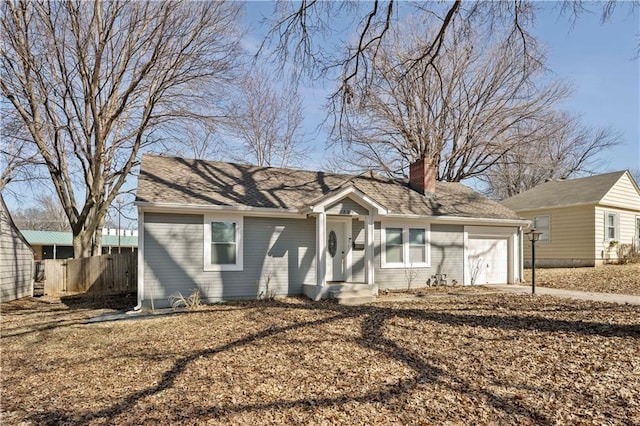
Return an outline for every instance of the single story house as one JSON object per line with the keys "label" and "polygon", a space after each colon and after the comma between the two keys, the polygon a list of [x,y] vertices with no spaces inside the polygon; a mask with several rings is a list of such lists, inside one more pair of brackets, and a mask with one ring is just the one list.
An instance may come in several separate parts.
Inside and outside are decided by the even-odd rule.
{"label": "single story house", "polygon": [[[73,235],[71,232],[52,231],[27,230],[20,230],[24,237],[30,244],[33,248],[35,253],[35,260],[52,259],[64,259],[73,258],[74,254],[73,243]],[[104,229],[102,236],[102,254],[112,253],[137,251],[137,232],[128,230],[120,230],[121,234],[120,237],[114,233],[106,233]]]}
{"label": "single story house", "polygon": [[162,156],[143,155],[136,199],[139,222],[138,305],[166,306],[171,295],[180,292],[184,297],[198,289],[206,302],[273,295],[304,294],[315,300],[329,296],[329,292],[349,289],[375,295],[379,289],[424,286],[445,274],[448,283],[470,284],[518,282],[521,278],[521,230],[530,224],[507,208],[458,183],[437,182],[430,161],[420,160],[411,166],[410,181],[391,180],[372,174],[350,175],[245,165]]}
{"label": "single story house", "polygon": [[[532,226],[543,233],[536,245],[536,266],[551,267],[565,267],[596,266],[616,259],[620,250],[640,246],[640,189],[628,171],[618,171],[589,177],[567,180],[552,180],[503,201],[503,205],[513,210],[521,216],[532,221]],[[525,265],[531,265],[531,244],[524,244]]]}
{"label": "single story house", "polygon": [[24,238],[16,226],[9,212],[1,194],[0,195],[0,302],[5,302],[29,296],[33,296],[34,278],[34,253],[32,248]]}

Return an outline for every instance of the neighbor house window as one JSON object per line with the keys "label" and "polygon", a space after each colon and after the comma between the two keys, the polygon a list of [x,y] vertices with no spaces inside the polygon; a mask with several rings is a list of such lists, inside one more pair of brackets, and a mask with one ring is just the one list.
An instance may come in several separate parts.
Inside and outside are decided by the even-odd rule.
{"label": "neighbor house window", "polygon": [[243,221],[242,217],[223,215],[205,215],[204,230],[204,270],[242,270],[242,263]]}
{"label": "neighbor house window", "polygon": [[609,241],[616,240],[618,239],[618,214],[614,213],[605,213],[605,239]]}
{"label": "neighbor house window", "polygon": [[535,216],[533,219],[533,228],[542,233],[540,236],[538,241],[550,241],[550,235],[551,231],[550,222],[550,215],[542,215],[540,216]]}
{"label": "neighbor house window", "polygon": [[404,225],[403,226],[390,224],[386,226],[383,224],[381,228],[382,251],[381,256],[382,267],[391,268],[420,267],[429,267],[429,248],[428,241],[429,227]]}

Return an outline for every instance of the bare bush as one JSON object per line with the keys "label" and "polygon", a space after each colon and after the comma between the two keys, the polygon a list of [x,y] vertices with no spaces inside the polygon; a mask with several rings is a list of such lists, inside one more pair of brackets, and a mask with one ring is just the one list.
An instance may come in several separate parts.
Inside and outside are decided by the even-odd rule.
{"label": "bare bush", "polygon": [[186,298],[179,292],[173,294],[169,297],[169,301],[173,309],[184,308],[191,310],[196,309],[202,305],[201,294],[200,290],[196,289]]}

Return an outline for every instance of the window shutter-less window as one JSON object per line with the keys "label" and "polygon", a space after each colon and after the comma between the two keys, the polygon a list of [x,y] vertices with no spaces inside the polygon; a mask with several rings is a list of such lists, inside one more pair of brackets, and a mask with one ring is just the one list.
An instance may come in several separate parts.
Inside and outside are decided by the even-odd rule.
{"label": "window shutter-less window", "polygon": [[620,226],[620,217],[619,213],[605,212],[604,215],[604,232],[603,239],[605,242],[614,240],[618,241],[620,236],[619,232]]}

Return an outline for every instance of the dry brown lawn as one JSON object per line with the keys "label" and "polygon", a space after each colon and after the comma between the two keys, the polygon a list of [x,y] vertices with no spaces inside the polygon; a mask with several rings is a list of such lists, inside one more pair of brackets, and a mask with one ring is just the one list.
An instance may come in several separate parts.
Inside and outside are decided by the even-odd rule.
{"label": "dry brown lawn", "polygon": [[[593,268],[562,268],[546,269],[536,268],[536,285],[547,287],[596,292],[621,294],[640,295],[640,264],[629,264],[625,265],[609,265]],[[525,282],[531,283],[531,269],[525,270]]]}
{"label": "dry brown lawn", "polygon": [[316,303],[294,298],[270,302],[243,302],[208,306],[192,311],[88,324],[86,319],[134,305],[134,299],[90,299],[77,297],[63,300],[26,299],[2,305],[2,415],[1,424],[351,424],[640,424],[640,313],[638,307],[520,295],[440,295],[403,303],[387,301],[359,307],[346,307],[327,302]]}

